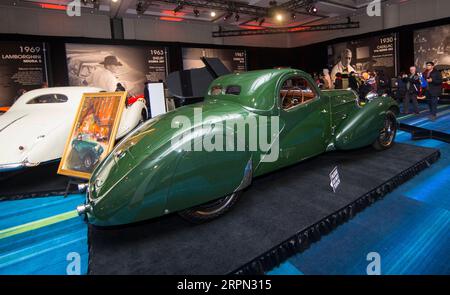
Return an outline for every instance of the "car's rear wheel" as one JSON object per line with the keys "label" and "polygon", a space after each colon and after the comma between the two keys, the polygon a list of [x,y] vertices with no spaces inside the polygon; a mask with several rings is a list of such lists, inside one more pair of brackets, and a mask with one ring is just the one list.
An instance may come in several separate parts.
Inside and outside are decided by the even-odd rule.
{"label": "car's rear wheel", "polygon": [[383,129],[381,130],[379,135],[375,142],[373,143],[373,147],[377,150],[385,150],[391,148],[394,144],[398,126],[397,120],[394,112],[390,111],[387,111],[385,117]]}
{"label": "car's rear wheel", "polygon": [[178,212],[179,215],[184,219],[192,223],[198,224],[210,221],[219,217],[229,211],[239,199],[242,195],[242,191],[238,191],[224,197],[220,199],[216,200],[188,209]]}

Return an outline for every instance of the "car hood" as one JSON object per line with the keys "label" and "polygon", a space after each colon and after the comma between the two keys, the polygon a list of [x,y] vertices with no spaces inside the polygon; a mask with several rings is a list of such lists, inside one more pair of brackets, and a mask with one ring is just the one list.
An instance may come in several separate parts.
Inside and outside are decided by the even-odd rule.
{"label": "car hood", "polygon": [[0,146],[0,164],[6,164],[22,162],[36,145],[58,127],[72,121],[65,112],[56,112],[50,116],[47,114],[42,114],[38,112],[29,112],[21,110],[10,111],[1,116],[0,117],[0,142],[2,143]]}

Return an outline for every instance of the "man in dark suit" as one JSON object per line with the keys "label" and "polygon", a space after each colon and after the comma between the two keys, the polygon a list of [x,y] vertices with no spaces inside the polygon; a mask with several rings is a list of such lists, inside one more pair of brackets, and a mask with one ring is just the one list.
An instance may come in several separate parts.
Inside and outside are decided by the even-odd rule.
{"label": "man in dark suit", "polygon": [[435,64],[432,62],[427,62],[426,67],[428,72],[426,77],[428,84],[428,90],[427,88],[430,109],[431,117],[432,121],[436,120],[437,116],[437,106],[439,97],[442,93],[442,84],[443,80],[440,72],[434,68]]}

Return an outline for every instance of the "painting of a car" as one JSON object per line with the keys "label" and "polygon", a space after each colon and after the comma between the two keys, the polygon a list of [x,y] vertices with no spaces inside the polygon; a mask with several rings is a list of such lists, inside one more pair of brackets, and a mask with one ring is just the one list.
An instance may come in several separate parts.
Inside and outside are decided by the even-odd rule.
{"label": "painting of a car", "polygon": [[[372,145],[375,151],[387,149],[394,144],[397,128],[398,105],[391,97],[372,94],[364,104],[359,103],[358,95],[351,90],[334,90],[320,91],[310,76],[302,71],[293,69],[273,69],[221,76],[213,81],[203,102],[182,107],[146,122],[122,140],[114,149],[95,169],[89,182],[86,202],[77,208],[79,214],[86,215],[90,223],[99,226],[110,226],[128,224],[176,212],[184,218],[195,223],[209,221],[227,212],[237,201],[255,177],[286,167],[328,151],[355,149]],[[277,152],[278,156],[275,160],[268,161],[266,152],[247,148],[251,142],[249,132],[245,133],[245,148],[226,151],[199,149],[181,149],[180,137],[194,143],[205,142],[205,138],[219,131],[224,122],[234,120],[235,125],[224,139],[235,139],[235,127],[252,121],[257,122],[259,128],[271,130],[269,145],[271,150]],[[201,109],[202,119],[196,120],[196,110]],[[182,118],[186,118],[194,124],[180,124]],[[272,122],[278,122],[278,129],[271,128]],[[201,126],[212,126],[207,129]]]}
{"label": "painting of a car", "polygon": [[[6,113],[0,116],[0,172],[5,173],[60,160],[81,100],[84,93],[96,93],[102,91],[102,89],[90,87],[54,87],[34,90],[27,92],[20,97]],[[124,108],[116,138],[119,139],[123,137],[147,118],[147,109],[142,99]],[[103,131],[98,129],[100,136]]]}

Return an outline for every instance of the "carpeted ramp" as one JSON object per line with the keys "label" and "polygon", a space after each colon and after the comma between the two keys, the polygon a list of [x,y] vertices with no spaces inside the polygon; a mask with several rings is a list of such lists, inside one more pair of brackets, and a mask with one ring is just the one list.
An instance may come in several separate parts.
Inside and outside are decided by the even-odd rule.
{"label": "carpeted ramp", "polygon": [[[89,231],[90,249],[89,274],[98,274],[260,274],[271,269],[291,256],[305,250],[311,244],[395,188],[438,160],[440,154],[438,150],[403,144],[396,144],[392,149],[378,153],[371,148],[352,151],[327,153],[290,167],[256,179],[232,211],[215,221],[201,225],[189,225],[175,214],[147,222],[121,228],[107,229],[99,229],[91,226]],[[329,174],[337,165],[342,183],[334,194],[330,185]]]}

